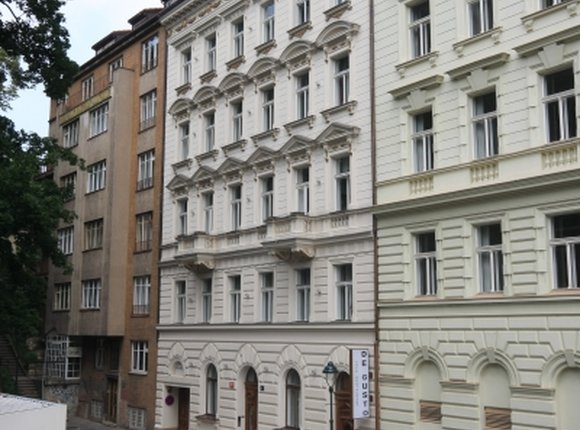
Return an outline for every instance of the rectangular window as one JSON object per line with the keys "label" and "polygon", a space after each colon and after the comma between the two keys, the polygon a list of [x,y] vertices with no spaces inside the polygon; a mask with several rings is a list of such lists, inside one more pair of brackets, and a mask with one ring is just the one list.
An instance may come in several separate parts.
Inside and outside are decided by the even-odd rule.
{"label": "rectangular window", "polygon": [[577,133],[576,114],[576,101],[574,93],[574,76],[573,69],[569,68],[544,76],[545,97],[543,101],[545,108],[545,118],[547,137],[549,142],[554,142],[576,137]]}
{"label": "rectangular window", "polygon": [[134,277],[133,296],[133,315],[145,315],[149,314],[150,308],[150,300],[151,280],[150,276],[146,275],[147,276],[140,276]]}
{"label": "rectangular window", "polygon": [[237,323],[240,321],[241,313],[241,278],[240,274],[235,276],[229,276],[230,286],[230,312],[231,322]]}
{"label": "rectangular window", "polygon": [[580,288],[580,212],[556,216],[552,218],[552,236],[551,243],[555,282],[555,288]]}
{"label": "rectangular window", "polygon": [[66,311],[70,310],[71,294],[71,282],[55,284],[54,289],[54,294],[53,311]]}
{"label": "rectangular window", "polygon": [[214,192],[208,192],[203,194],[204,214],[204,231],[209,234],[213,229],[213,208]]}
{"label": "rectangular window", "polygon": [[297,211],[306,214],[309,212],[309,167],[296,168],[296,179],[297,201]]}
{"label": "rectangular window", "polygon": [[235,185],[230,187],[231,203],[232,229],[236,230],[240,229],[242,222],[242,185]]}
{"label": "rectangular window", "polygon": [[240,19],[232,24],[233,28],[233,34],[234,54],[234,58],[239,57],[244,55],[244,20]]}
{"label": "rectangular window", "polygon": [[427,0],[416,4],[410,7],[411,22],[410,23],[410,30],[412,46],[412,53],[414,58],[425,55],[431,52],[430,20],[430,12],[429,1]]}
{"label": "rectangular window", "polygon": [[416,249],[415,258],[417,282],[417,295],[437,295],[437,281],[436,258],[436,247],[435,232],[426,232],[415,235],[415,245]]}
{"label": "rectangular window", "polygon": [[336,166],[335,180],[336,182],[336,194],[337,210],[341,211],[343,210],[347,210],[350,203],[350,160],[348,156],[346,157],[342,157],[335,160]]}
{"label": "rectangular window", "polygon": [[273,216],[274,198],[274,177],[270,176],[261,179],[262,187],[262,218],[264,222],[269,218]]}
{"label": "rectangular window", "polygon": [[137,186],[137,190],[142,190],[147,189],[153,187],[154,167],[154,162],[155,158],[153,149],[149,151],[145,152],[138,155],[138,171]]}
{"label": "rectangular window", "polygon": [[263,13],[263,25],[264,43],[275,39],[275,7],[273,1],[270,1],[262,5]]}
{"label": "rectangular window", "polygon": [[103,412],[104,406],[103,401],[91,400],[91,417],[96,420],[102,420],[103,416]]}
{"label": "rectangular window", "polygon": [[232,113],[232,117],[233,125],[232,123],[233,135],[233,141],[236,142],[242,140],[243,132],[243,101],[231,102]]}
{"label": "rectangular window", "polygon": [[106,132],[108,128],[108,121],[109,105],[110,104],[106,103],[89,112],[90,128],[90,137],[93,137],[99,134]]}
{"label": "rectangular window", "polygon": [[202,281],[202,319],[204,323],[210,323],[212,316],[212,278],[207,278]]}
{"label": "rectangular window", "polygon": [[105,354],[104,339],[102,338],[98,338],[96,342],[95,357],[94,362],[94,366],[96,370],[101,370],[104,368]]}
{"label": "rectangular window", "polygon": [[191,47],[181,52],[181,64],[182,68],[181,81],[182,85],[185,85],[191,83],[192,71],[192,56]]}
{"label": "rectangular window", "polygon": [[311,279],[310,267],[296,270],[296,287],[297,301],[296,299],[297,312],[296,317],[297,321],[309,321],[310,313],[310,301]]}
{"label": "rectangular window", "polygon": [[471,29],[471,36],[486,32],[493,28],[493,0],[468,0],[468,17]]}
{"label": "rectangular window", "polygon": [[123,59],[124,58],[120,57],[116,59],[109,63],[108,69],[109,77],[109,81],[111,82],[113,81],[114,73],[117,70],[123,67]]}
{"label": "rectangular window", "polygon": [[189,142],[190,128],[190,124],[191,123],[187,122],[179,125],[179,146],[180,144],[179,152],[181,160],[185,160],[189,158]]}
{"label": "rectangular window", "polygon": [[71,200],[75,198],[76,186],[77,172],[72,173],[61,177],[60,183],[61,187],[66,191],[67,200]]}
{"label": "rectangular window", "polygon": [[412,137],[415,162],[415,172],[422,172],[434,169],[433,127],[432,111],[428,111],[420,114],[414,115],[413,119],[414,131]]}
{"label": "rectangular window", "polygon": [[262,98],[263,126],[264,132],[273,129],[274,125],[274,88],[270,88],[262,91]]}
{"label": "rectangular window", "polygon": [[207,72],[216,70],[217,58],[217,38],[215,33],[206,38],[207,60]]}
{"label": "rectangular window", "polygon": [[93,96],[94,84],[94,80],[93,76],[90,76],[90,77],[82,81],[82,99],[83,101],[87,100]]}
{"label": "rectangular window", "polygon": [[204,114],[205,140],[206,151],[213,151],[215,144],[215,112]]}
{"label": "rectangular window", "polygon": [[81,309],[100,309],[101,303],[101,295],[102,287],[100,279],[94,279],[92,280],[88,280],[82,281],[81,302]]}
{"label": "rectangular window", "polygon": [[61,252],[65,255],[70,255],[73,253],[74,237],[74,226],[69,226],[58,230],[57,234],[58,240],[58,247]]}
{"label": "rectangular window", "polygon": [[306,118],[309,114],[309,72],[296,76],[296,92],[297,114],[298,119],[302,119]]}
{"label": "rectangular window", "polygon": [[103,160],[97,163],[91,165],[87,167],[87,193],[98,191],[104,189],[106,184],[106,161]]}
{"label": "rectangular window", "polygon": [[542,0],[542,8],[546,8],[560,4],[570,1],[571,0]]}
{"label": "rectangular window", "polygon": [[103,219],[98,219],[85,223],[85,245],[84,249],[88,250],[101,248],[103,244]]}
{"label": "rectangular window", "polygon": [[304,24],[310,21],[310,0],[296,0],[297,10],[297,17],[298,25]]}
{"label": "rectangular window", "polygon": [[274,275],[272,272],[260,273],[261,283],[261,290],[262,312],[262,322],[273,322],[274,302]]}
{"label": "rectangular window", "polygon": [[147,373],[148,367],[148,341],[132,341],[131,344],[132,357],[131,364],[131,372],[144,374]]}
{"label": "rectangular window", "polygon": [[479,262],[481,292],[501,292],[504,288],[503,269],[502,240],[501,223],[485,225],[478,227],[478,239],[479,241],[477,251]]}
{"label": "rectangular window", "polygon": [[349,100],[349,83],[350,79],[349,74],[349,55],[341,58],[334,61],[335,71],[334,79],[335,83],[335,91],[336,105],[339,106],[348,102]]}
{"label": "rectangular window", "polygon": [[159,40],[157,34],[147,40],[142,44],[142,72],[146,72],[156,67],[158,62],[158,50]]}
{"label": "rectangular window", "polygon": [[146,413],[145,409],[140,408],[128,407],[127,409],[128,421],[129,429],[134,430],[143,430],[146,428],[145,419]]}
{"label": "rectangular window", "polygon": [[175,321],[178,323],[183,323],[185,319],[186,315],[186,281],[177,281],[175,285]]}
{"label": "rectangular window", "polygon": [[154,90],[140,97],[140,131],[155,125],[156,111],[156,107],[157,99],[155,90]]}
{"label": "rectangular window", "polygon": [[496,91],[482,95],[473,98],[473,116],[472,120],[475,143],[475,157],[478,159],[494,156],[498,154],[499,140],[498,135],[497,116]]}
{"label": "rectangular window", "polygon": [[136,215],[136,235],[135,252],[147,251],[151,249],[152,243],[153,234],[152,230],[153,222],[152,224],[153,215],[151,211],[146,213]]}
{"label": "rectangular window", "polygon": [[187,235],[188,231],[188,199],[181,199],[177,201],[178,211],[178,235]]}
{"label": "rectangular window", "polygon": [[344,264],[336,266],[337,314],[337,320],[350,320],[352,317],[353,298],[352,273],[352,264]]}
{"label": "rectangular window", "polygon": [[63,147],[70,148],[79,145],[79,119],[77,119],[63,126]]}

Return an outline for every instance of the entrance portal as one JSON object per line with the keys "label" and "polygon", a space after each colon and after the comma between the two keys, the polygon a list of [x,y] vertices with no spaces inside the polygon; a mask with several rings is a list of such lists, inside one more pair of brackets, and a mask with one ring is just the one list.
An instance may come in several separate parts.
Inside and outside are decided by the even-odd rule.
{"label": "entrance portal", "polygon": [[335,394],[336,404],[336,415],[335,419],[336,423],[336,430],[353,430],[354,424],[352,417],[352,385],[351,376],[345,372],[341,372],[338,376],[336,384],[336,390]]}
{"label": "entrance portal", "polygon": [[245,384],[245,430],[258,430],[258,381],[257,376],[254,370],[251,367],[247,372]]}

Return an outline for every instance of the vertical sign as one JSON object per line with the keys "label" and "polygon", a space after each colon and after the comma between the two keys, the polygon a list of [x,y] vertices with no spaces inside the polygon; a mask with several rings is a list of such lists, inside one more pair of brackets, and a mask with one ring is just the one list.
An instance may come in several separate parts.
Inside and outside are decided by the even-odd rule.
{"label": "vertical sign", "polygon": [[370,418],[370,391],[369,368],[370,355],[368,349],[351,349],[352,381],[353,386],[352,395],[352,405],[353,419]]}

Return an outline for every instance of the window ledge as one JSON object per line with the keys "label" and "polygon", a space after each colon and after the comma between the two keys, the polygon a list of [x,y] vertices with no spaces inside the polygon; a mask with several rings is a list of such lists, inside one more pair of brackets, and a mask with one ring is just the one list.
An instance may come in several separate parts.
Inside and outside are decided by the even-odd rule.
{"label": "window ledge", "polygon": [[243,54],[232,59],[227,62],[226,63],[227,70],[229,71],[232,69],[237,69],[241,64],[245,63],[245,57]]}
{"label": "window ledge", "polygon": [[494,27],[494,28],[482,33],[475,35],[463,40],[453,44],[453,48],[458,56],[463,56],[464,51],[465,47],[476,43],[482,40],[491,39],[495,45],[496,44],[499,43],[499,39],[502,31],[502,27]]}
{"label": "window ledge", "polygon": [[214,415],[210,414],[201,414],[203,415],[198,415],[195,417],[197,421],[213,424],[217,425],[219,422],[219,418]]}
{"label": "window ledge", "polygon": [[324,15],[325,15],[327,21],[333,18],[337,19],[341,17],[346,11],[352,9],[352,7],[351,0],[348,0],[343,2],[324,11]]}
{"label": "window ledge", "polygon": [[289,135],[292,135],[294,129],[299,128],[305,125],[307,125],[309,129],[313,128],[313,125],[315,121],[315,115],[312,115],[284,124],[285,129]]}
{"label": "window ledge", "polygon": [[205,83],[207,83],[214,79],[217,75],[217,71],[214,69],[215,70],[211,70],[199,76],[199,78],[202,84]]}
{"label": "window ledge", "polygon": [[307,31],[312,29],[312,25],[311,21],[307,21],[292,28],[287,31],[291,39],[295,37],[297,38],[301,38]]}
{"label": "window ledge", "polygon": [[577,13],[578,5],[580,4],[580,0],[573,0],[556,5],[544,8],[537,11],[533,13],[521,17],[522,24],[523,24],[528,32],[533,31],[533,27],[536,20],[541,19],[546,16],[554,14],[565,9],[571,17]]}
{"label": "window ledge", "polygon": [[276,41],[275,39],[272,39],[255,47],[255,52],[256,50],[257,55],[260,55],[268,53],[269,51],[277,46]]}
{"label": "window ledge", "polygon": [[231,152],[237,150],[235,149],[239,149],[243,152],[247,143],[247,139],[243,139],[239,140],[223,146],[222,150],[226,156]]}
{"label": "window ledge", "polygon": [[324,110],[320,112],[324,118],[327,123],[330,122],[330,118],[336,114],[344,111],[348,111],[349,115],[354,115],[354,111],[357,105],[357,100],[353,100],[343,104]]}
{"label": "window ledge", "polygon": [[213,159],[215,162],[217,159],[218,151],[219,150],[216,149],[209,151],[200,154],[195,157],[198,163],[202,163],[201,162],[209,159]]}
{"label": "window ledge", "polygon": [[251,136],[251,138],[255,145],[256,145],[261,141],[267,139],[277,140],[277,138],[279,134],[280,129],[278,128],[273,128],[271,129],[255,135]]}
{"label": "window ledge", "polygon": [[433,51],[429,53],[398,64],[395,67],[402,78],[408,69],[420,64],[428,62],[432,68],[435,66],[439,55],[439,51]]}
{"label": "window ledge", "polygon": [[181,170],[190,168],[193,162],[192,158],[188,158],[183,160],[182,160],[172,164],[171,166],[174,172],[174,174],[178,174]]}
{"label": "window ledge", "polygon": [[132,370],[128,372],[130,375],[139,376],[147,376],[148,373],[145,371],[138,371]]}
{"label": "window ledge", "polygon": [[181,85],[176,88],[175,89],[177,96],[183,95],[184,94],[189,91],[192,87],[191,83],[189,82],[188,82]]}

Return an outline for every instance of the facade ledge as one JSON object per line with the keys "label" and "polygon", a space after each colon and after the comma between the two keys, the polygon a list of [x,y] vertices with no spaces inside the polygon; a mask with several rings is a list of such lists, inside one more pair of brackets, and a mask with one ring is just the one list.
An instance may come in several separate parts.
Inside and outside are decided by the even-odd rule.
{"label": "facade ledge", "polygon": [[331,118],[332,117],[339,113],[346,112],[353,116],[355,109],[357,105],[356,99],[351,101],[347,102],[337,106],[324,110],[320,112],[323,117],[328,124]]}
{"label": "facade ledge", "polygon": [[464,65],[453,69],[448,71],[447,73],[452,80],[456,80],[461,79],[465,77],[470,73],[475,70],[480,69],[488,69],[497,67],[501,66],[506,63],[509,59],[510,55],[504,52],[490,56],[484,58]]}
{"label": "facade ledge", "polygon": [[196,156],[195,157],[198,163],[201,164],[205,161],[210,159],[214,159],[212,160],[216,162],[219,151],[216,149],[203,153]]}
{"label": "facade ledge", "polygon": [[521,17],[522,24],[523,24],[528,32],[533,31],[533,27],[536,21],[544,18],[558,13],[564,10],[566,10],[569,16],[573,16],[577,14],[578,7],[580,3],[580,0],[573,0],[565,2],[552,6],[544,8],[532,13]]}
{"label": "facade ledge", "polygon": [[293,37],[300,38],[301,38],[307,31],[312,29],[312,25],[311,21],[306,21],[308,22],[303,23],[292,28],[287,31],[288,34],[290,39],[295,38]]}
{"label": "facade ledge", "polygon": [[221,148],[225,155],[228,156],[233,152],[237,150],[244,152],[245,148],[247,144],[247,140],[246,139],[243,139],[236,141],[229,144],[225,145]]}
{"label": "facade ledge", "polygon": [[478,390],[479,384],[475,383],[470,383],[465,381],[455,380],[448,381],[440,381],[442,388],[446,391],[454,391],[471,392],[475,392]]}
{"label": "facade ledge", "polygon": [[443,83],[444,79],[444,75],[434,75],[420,80],[391,90],[389,92],[395,99],[399,99],[408,95],[412,92],[416,90],[426,90],[438,87]]}
{"label": "facade ledge", "polygon": [[87,100],[80,103],[74,103],[74,98],[71,98],[68,102],[64,103],[62,108],[64,113],[60,116],[59,120],[61,124],[64,124],[79,116],[83,113],[94,108],[109,99],[112,95],[110,85],[102,91]]}
{"label": "facade ledge", "polygon": [[272,128],[272,129],[256,134],[250,137],[255,145],[258,146],[258,143],[262,141],[267,139],[271,139],[275,141],[277,140],[280,130],[279,128]]}
{"label": "facade ledge", "polygon": [[215,70],[211,70],[199,76],[200,82],[203,84],[211,82],[217,75],[217,71]]}
{"label": "facade ledge", "polygon": [[197,421],[207,424],[213,425],[217,430],[219,423],[219,417],[218,419],[215,415],[207,414],[203,414],[195,417]]}
{"label": "facade ledge", "polygon": [[327,21],[333,18],[336,19],[340,18],[347,10],[351,10],[352,9],[352,5],[351,0],[347,0],[343,2],[324,11],[324,15],[325,15]]}
{"label": "facade ledge", "polygon": [[522,57],[530,56],[535,54],[548,45],[559,44],[580,38],[580,25],[576,25],[576,26],[557,32],[552,33],[544,37],[539,38],[533,41],[514,47],[514,50]]}
{"label": "facade ledge", "polygon": [[453,48],[459,57],[463,56],[466,47],[477,43],[484,40],[491,39],[494,44],[499,43],[499,39],[501,34],[503,30],[502,27],[496,27],[487,31],[468,38],[453,44]]}
{"label": "facade ledge", "polygon": [[276,48],[277,44],[275,39],[273,39],[259,45],[254,48],[258,56],[266,54],[271,50],[275,48]]}
{"label": "facade ledge", "polygon": [[191,90],[192,86],[190,82],[187,82],[175,88],[175,91],[177,96],[181,96],[185,94],[190,90]]}
{"label": "facade ledge", "polygon": [[231,69],[236,69],[246,61],[246,59],[244,55],[240,55],[232,59],[225,63],[228,71],[233,70]]}
{"label": "facade ledge", "polygon": [[173,170],[174,174],[178,175],[184,173],[190,169],[193,163],[193,161],[191,158],[187,158],[187,159],[174,163],[171,166]]}
{"label": "facade ledge", "polygon": [[309,129],[313,128],[314,123],[316,118],[315,115],[311,115],[304,118],[303,118],[287,123],[283,125],[288,135],[292,135],[294,131],[294,129],[302,128],[304,126],[308,126]]}
{"label": "facade ledge", "polygon": [[414,379],[401,377],[402,376],[392,375],[380,375],[379,378],[380,383],[388,384],[389,386],[396,385],[403,387],[408,387],[413,385],[415,381]]}
{"label": "facade ledge", "polygon": [[553,389],[544,388],[537,386],[533,386],[521,385],[519,386],[511,387],[511,391],[513,396],[520,398],[535,399],[545,399],[550,400],[554,398],[555,394],[555,390]]}
{"label": "facade ledge", "polygon": [[400,76],[403,77],[408,69],[424,63],[429,63],[430,67],[435,67],[439,56],[439,51],[433,51],[429,53],[398,64],[395,67]]}

